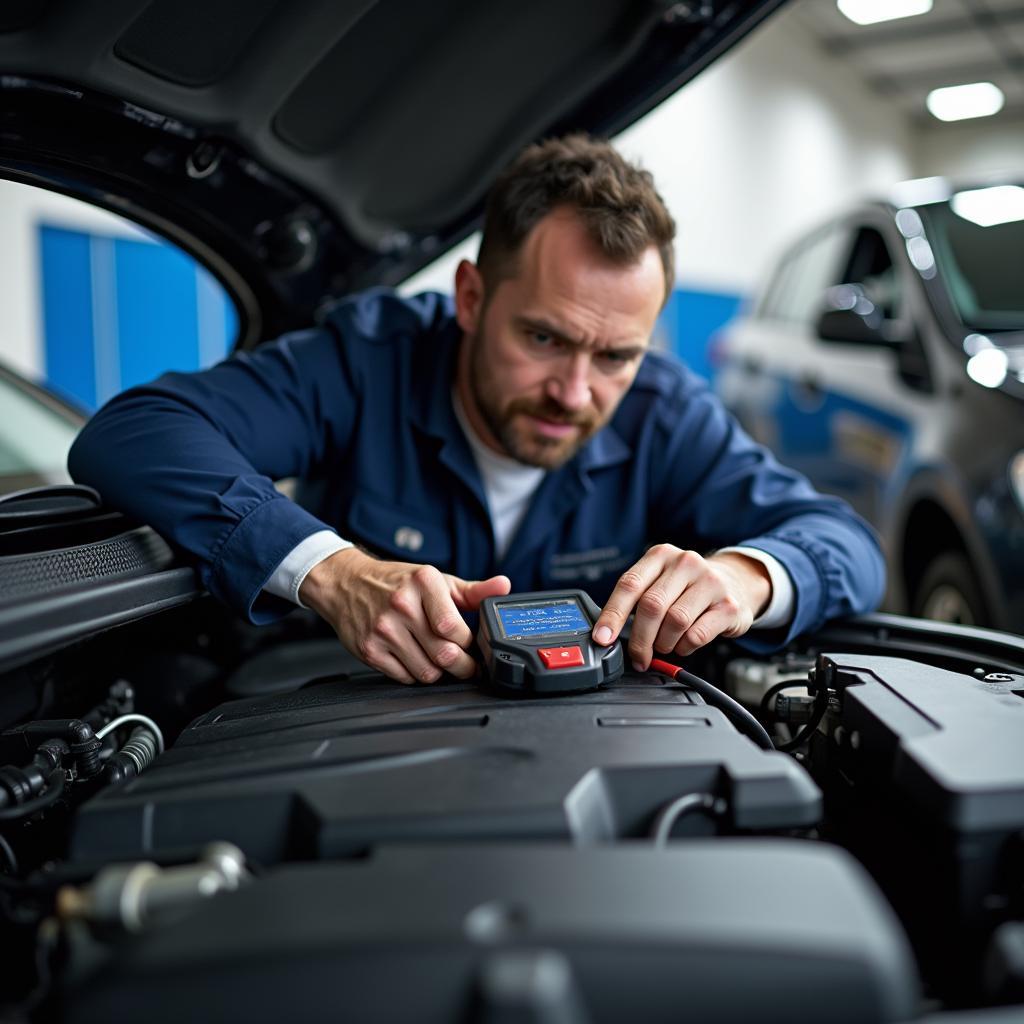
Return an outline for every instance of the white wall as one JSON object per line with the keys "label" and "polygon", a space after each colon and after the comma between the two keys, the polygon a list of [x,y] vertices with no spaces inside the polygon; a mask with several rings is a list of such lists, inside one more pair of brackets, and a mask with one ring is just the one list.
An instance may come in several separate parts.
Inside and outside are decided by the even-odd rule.
{"label": "white wall", "polygon": [[[799,234],[839,210],[851,200],[916,174],[907,123],[863,84],[855,73],[827,56],[790,11],[783,11],[618,139],[621,150],[651,171],[678,225],[677,276],[683,287],[746,295],[756,288],[777,253]],[[427,287],[450,290],[456,257],[440,260],[406,284],[409,291]],[[457,255],[474,257],[476,239],[461,246]]]}
{"label": "white wall", "polygon": [[916,176],[923,177],[938,175],[969,179],[974,177],[1005,172],[1024,177],[1024,120],[1008,124],[980,119],[939,125],[919,131],[916,137]]}
{"label": "white wall", "polygon": [[115,215],[65,196],[13,182],[0,180],[0,361],[31,377],[40,377],[44,366],[43,337],[42,267],[38,227],[42,223],[50,223],[69,229],[100,233],[118,237],[149,238],[144,232]]}
{"label": "white wall", "polygon": [[678,224],[677,273],[683,286],[747,294],[759,284],[778,251],[806,229],[822,221],[854,199],[913,174],[906,124],[848,69],[826,55],[790,11],[783,11],[641,122],[626,131],[619,139],[622,150],[641,161],[653,174]]}

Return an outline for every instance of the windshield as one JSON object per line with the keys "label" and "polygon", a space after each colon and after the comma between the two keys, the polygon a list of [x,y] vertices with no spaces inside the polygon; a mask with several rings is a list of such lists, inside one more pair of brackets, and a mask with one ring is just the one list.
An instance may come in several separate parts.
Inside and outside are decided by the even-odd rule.
{"label": "windshield", "polygon": [[931,204],[920,208],[939,272],[963,323],[979,331],[1024,331],[1024,187],[1003,186],[958,192],[947,202]]}
{"label": "windshield", "polygon": [[40,484],[62,482],[68,479],[65,467],[68,450],[77,432],[79,423],[43,402],[15,377],[0,376],[0,407],[4,411],[0,428],[0,494]]}

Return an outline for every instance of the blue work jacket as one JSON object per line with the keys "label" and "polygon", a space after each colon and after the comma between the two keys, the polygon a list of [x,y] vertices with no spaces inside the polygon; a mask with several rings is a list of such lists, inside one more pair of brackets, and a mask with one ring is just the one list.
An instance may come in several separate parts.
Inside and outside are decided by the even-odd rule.
{"label": "blue work jacket", "polygon": [[[505,573],[516,591],[581,587],[602,604],[621,574],[652,544],[663,541],[704,552],[743,543],[769,553],[782,563],[795,585],[795,613],[788,629],[748,634],[747,646],[767,650],[834,617],[873,609],[884,590],[884,561],[873,532],[843,501],[818,493],[742,430],[700,378],[666,355],[649,351],[612,420],[563,466],[547,473],[503,559],[497,557],[487,503],[474,458],[453,411],[451,396],[460,338],[450,298],[430,293],[407,299],[376,289],[341,301],[317,328],[293,333],[199,373],[171,373],[117,396],[92,418],[72,447],[68,464],[73,478],[96,487],[108,503],[150,524],[195,559],[203,584],[214,594],[256,622],[277,618],[291,606],[261,590],[279,563],[304,538],[326,526],[386,558],[427,563],[470,580]],[[278,494],[272,480],[298,477],[300,505]]]}

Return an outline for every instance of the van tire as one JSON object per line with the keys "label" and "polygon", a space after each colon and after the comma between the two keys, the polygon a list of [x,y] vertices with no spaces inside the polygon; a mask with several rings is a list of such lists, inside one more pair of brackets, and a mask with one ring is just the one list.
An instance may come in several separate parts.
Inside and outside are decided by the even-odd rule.
{"label": "van tire", "polygon": [[967,557],[962,551],[948,551],[939,555],[926,566],[916,590],[911,608],[912,615],[939,621],[981,626],[988,624],[988,616],[980,585]]}

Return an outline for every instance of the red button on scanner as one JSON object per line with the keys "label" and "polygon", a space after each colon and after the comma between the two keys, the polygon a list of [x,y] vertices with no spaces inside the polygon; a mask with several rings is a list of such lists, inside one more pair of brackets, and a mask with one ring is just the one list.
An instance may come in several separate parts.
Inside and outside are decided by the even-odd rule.
{"label": "red button on scanner", "polygon": [[538,648],[538,654],[546,668],[553,669],[572,667],[581,667],[585,664],[581,647],[573,646],[574,647]]}

